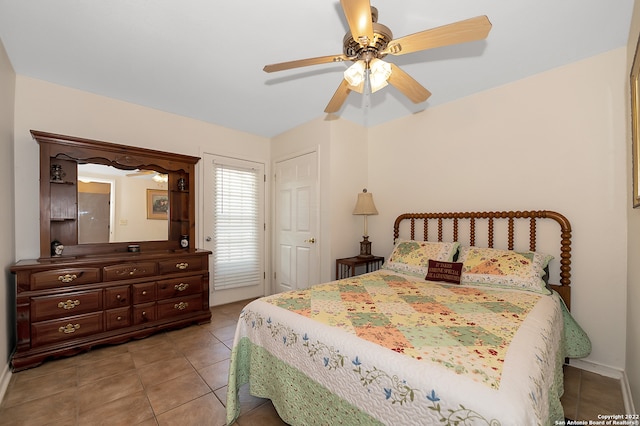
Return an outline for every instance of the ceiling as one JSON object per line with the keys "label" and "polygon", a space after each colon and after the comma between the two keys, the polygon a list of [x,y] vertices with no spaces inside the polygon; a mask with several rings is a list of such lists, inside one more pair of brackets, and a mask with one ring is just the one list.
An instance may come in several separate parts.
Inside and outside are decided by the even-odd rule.
{"label": "ceiling", "polygon": [[[267,64],[342,53],[342,39],[348,27],[338,0],[228,0],[0,0],[0,37],[17,74],[209,122],[268,138],[326,114],[322,112],[340,83],[343,72],[351,62],[325,64],[267,74],[261,70]],[[353,92],[337,115],[365,126],[373,126],[556,67],[626,45],[634,0],[371,0],[379,12],[378,22],[390,28],[395,38],[479,15],[487,15],[494,26],[486,40],[403,55],[387,57],[433,93],[426,102],[415,105],[390,85],[370,96],[370,105],[363,105],[363,96]]]}

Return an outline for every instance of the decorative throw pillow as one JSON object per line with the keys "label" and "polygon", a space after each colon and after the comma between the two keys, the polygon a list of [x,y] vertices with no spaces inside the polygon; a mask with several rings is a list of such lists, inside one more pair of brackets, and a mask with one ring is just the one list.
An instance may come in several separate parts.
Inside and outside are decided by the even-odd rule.
{"label": "decorative throw pillow", "polygon": [[429,264],[429,260],[447,261],[451,261],[456,253],[459,246],[457,242],[448,243],[442,242],[431,242],[399,239],[383,268],[397,272],[421,277],[425,277],[428,271]]}
{"label": "decorative throw pillow", "polygon": [[461,284],[478,285],[513,288],[545,294],[550,294],[543,279],[547,265],[553,257],[549,255],[533,252],[519,252],[489,248],[467,247],[461,247],[458,261],[463,263],[461,279]]}
{"label": "decorative throw pillow", "polygon": [[463,264],[458,262],[448,262],[438,261],[430,259],[429,261],[428,272],[425,278],[426,280],[444,282],[456,284],[460,284],[461,280],[461,273]]}

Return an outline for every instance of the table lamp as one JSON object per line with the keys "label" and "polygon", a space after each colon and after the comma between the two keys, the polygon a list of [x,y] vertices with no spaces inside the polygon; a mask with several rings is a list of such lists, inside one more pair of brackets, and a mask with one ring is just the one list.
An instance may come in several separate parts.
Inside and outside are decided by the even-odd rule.
{"label": "table lamp", "polygon": [[364,215],[364,227],[363,240],[360,244],[360,253],[357,257],[363,258],[374,257],[371,253],[371,244],[368,240],[367,219],[368,215],[377,215],[378,213],[374,204],[372,193],[368,193],[366,187],[362,193],[358,194],[356,206],[353,211],[353,215]]}

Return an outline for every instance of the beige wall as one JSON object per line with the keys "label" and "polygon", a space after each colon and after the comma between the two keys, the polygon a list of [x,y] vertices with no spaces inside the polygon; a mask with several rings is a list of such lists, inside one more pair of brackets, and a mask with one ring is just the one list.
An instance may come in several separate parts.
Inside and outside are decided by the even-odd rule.
{"label": "beige wall", "polygon": [[[593,340],[592,362],[621,370],[625,367],[626,313],[626,207],[629,201],[626,174],[625,109],[624,84],[626,64],[625,48],[609,52],[416,114],[369,130],[368,186],[375,194],[379,216],[370,222],[370,233],[379,253],[390,253],[392,246],[390,235],[394,218],[400,213],[409,211],[556,210],[567,216],[573,226],[572,277],[574,315]],[[551,277],[558,283],[558,269],[556,265]]]}
{"label": "beige wall", "polygon": [[[16,164],[22,164],[15,172],[16,182],[20,182],[20,190],[16,195],[16,211],[21,212],[16,217],[16,255],[18,259],[39,257],[39,226],[38,145],[31,137],[28,130],[32,129],[155,149],[189,155],[200,156],[205,152],[221,155],[248,157],[268,163],[270,152],[268,139],[148,108],[116,100],[22,76],[17,76],[15,118],[15,144]],[[202,230],[196,225],[199,248],[202,242]],[[196,167],[198,176],[201,176],[201,162]],[[196,204],[201,205],[201,193]]]}
{"label": "beige wall", "polygon": [[[640,209],[633,209],[631,203],[627,201],[628,227],[628,242],[627,249],[628,265],[627,288],[627,327],[626,370],[636,410],[640,409],[640,308],[640,263],[637,259],[640,259]],[[627,51],[627,64],[625,78],[629,75],[633,61],[637,42],[640,35],[640,0],[635,0],[634,10],[632,20]],[[630,197],[632,193],[632,171],[631,130],[629,85],[626,92],[627,116],[627,136],[626,140],[627,150],[627,182],[629,182],[628,191]]]}
{"label": "beige wall", "polygon": [[[330,216],[331,242],[331,261],[340,258],[353,256],[359,253],[360,247],[359,242],[362,241],[364,220],[362,216],[353,216],[352,212],[355,206],[358,194],[365,188],[373,194],[375,204],[377,200],[377,195],[374,189],[367,187],[368,177],[368,162],[367,135],[362,126],[345,120],[339,120],[334,122],[331,135],[331,149],[330,156],[329,177],[331,192],[329,211]],[[370,239],[372,243],[372,251],[375,252],[378,242]],[[368,218],[369,223],[377,220],[377,216],[372,216]],[[335,273],[335,263],[331,269]]]}
{"label": "beige wall", "polygon": [[2,152],[0,156],[0,198],[6,201],[0,206],[0,236],[0,262],[3,272],[0,279],[0,399],[4,393],[10,377],[8,360],[15,341],[14,325],[15,321],[15,292],[14,280],[8,269],[15,261],[14,243],[15,243],[13,202],[14,196],[14,172],[13,151],[14,118],[15,74],[7,56],[3,45],[0,40],[0,145]]}

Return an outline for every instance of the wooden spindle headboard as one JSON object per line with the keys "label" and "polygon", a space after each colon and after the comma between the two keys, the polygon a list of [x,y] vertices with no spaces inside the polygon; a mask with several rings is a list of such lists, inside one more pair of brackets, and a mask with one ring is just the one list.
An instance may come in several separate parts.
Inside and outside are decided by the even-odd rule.
{"label": "wooden spindle headboard", "polygon": [[[409,234],[405,238],[413,240],[420,239],[424,241],[442,241],[445,229],[454,236],[452,240],[472,246],[476,246],[477,234],[476,223],[480,220],[486,221],[486,240],[488,247],[505,248],[509,250],[514,250],[516,234],[516,221],[529,220],[528,228],[529,250],[536,251],[537,241],[537,219],[550,219],[556,221],[560,226],[560,284],[550,284],[551,288],[558,292],[570,310],[571,288],[571,225],[567,218],[557,212],[545,210],[539,211],[512,211],[490,212],[454,212],[404,213],[397,217],[394,224],[394,243],[400,236],[401,224],[405,221],[409,221]],[[506,243],[496,244],[494,231],[496,223],[507,221]],[[469,232],[467,236],[460,236],[461,223],[466,223],[465,230]],[[430,234],[434,222],[437,227],[437,240]]]}

